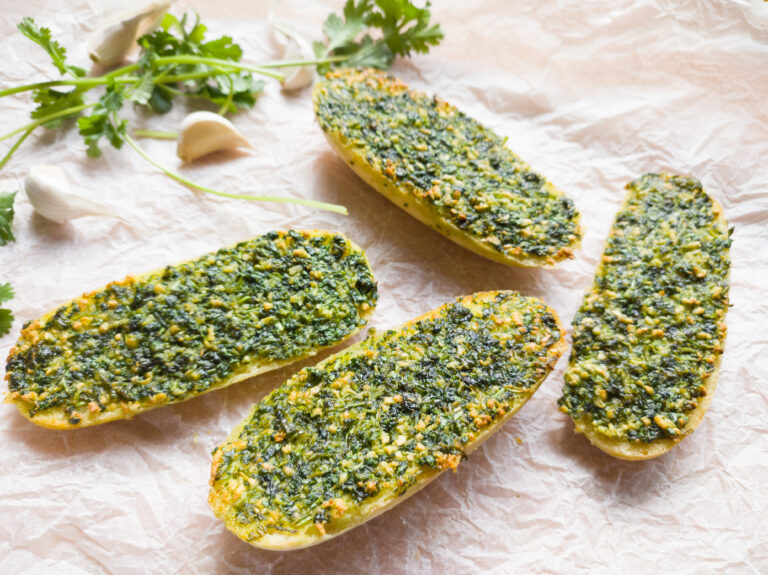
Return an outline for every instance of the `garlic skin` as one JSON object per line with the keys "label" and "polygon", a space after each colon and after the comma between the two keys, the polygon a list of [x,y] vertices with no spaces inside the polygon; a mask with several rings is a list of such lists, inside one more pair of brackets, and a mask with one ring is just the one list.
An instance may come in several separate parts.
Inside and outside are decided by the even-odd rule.
{"label": "garlic skin", "polygon": [[162,17],[174,1],[172,0],[147,3],[136,10],[124,15],[121,20],[106,25],[96,30],[90,34],[87,43],[87,47],[90,58],[96,63],[103,66],[111,66],[124,60],[127,55],[136,45],[136,38],[157,27]]}
{"label": "garlic skin", "polygon": [[65,173],[60,167],[51,165],[40,165],[29,168],[24,183],[26,194],[35,211],[46,219],[61,224],[69,220],[85,216],[104,216],[122,219],[107,207],[82,197],[70,193],[68,180]]}
{"label": "garlic skin", "polygon": [[[300,35],[291,29],[273,22],[273,30],[285,39],[285,46],[282,57],[283,60],[315,60],[316,57],[310,43]],[[285,78],[282,83],[283,89],[287,91],[297,91],[310,85],[314,82],[315,72],[315,67],[310,65],[308,66],[285,68]]]}
{"label": "garlic skin", "polygon": [[177,156],[185,162],[192,162],[201,157],[217,151],[239,148],[252,148],[251,144],[237,129],[230,121],[216,113],[205,111],[198,111],[190,114],[185,117],[181,124],[177,147]]}

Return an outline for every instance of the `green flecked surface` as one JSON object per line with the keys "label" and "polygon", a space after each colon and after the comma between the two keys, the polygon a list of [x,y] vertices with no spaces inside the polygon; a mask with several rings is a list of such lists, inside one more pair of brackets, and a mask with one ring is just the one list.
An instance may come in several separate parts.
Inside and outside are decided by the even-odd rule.
{"label": "green flecked surface", "polygon": [[599,433],[607,438],[643,442],[681,437],[692,413],[700,404],[706,393],[705,382],[715,372],[725,339],[724,317],[728,306],[730,236],[719,209],[695,178],[649,173],[628,184],[628,199],[619,211],[594,282],[573,321],[573,348],[559,405],[574,418],[587,418]]}
{"label": "green flecked surface", "polygon": [[517,257],[547,258],[556,261],[569,257],[580,236],[577,212],[572,201],[558,192],[544,177],[534,171],[505,145],[506,140],[442,100],[413,91],[392,76],[370,70],[344,70],[329,74],[315,90],[315,112],[321,127],[344,146],[359,150],[372,169],[382,174],[410,196],[412,200],[426,205],[434,217],[451,223],[468,236],[502,254]]}
{"label": "green flecked surface", "polygon": [[306,368],[256,405],[241,431],[219,448],[212,492],[229,492],[234,499],[225,514],[237,527],[239,536],[245,530],[250,541],[275,531],[325,533],[348,510],[374,497],[392,497],[404,494],[426,471],[456,468],[470,442],[507,413],[518,409],[532,394],[560,356],[561,327],[555,315],[537,299],[522,297],[513,292],[501,292],[490,298],[465,298],[405,327],[372,336],[354,348],[337,354],[316,368]]}
{"label": "green flecked surface", "polygon": [[375,306],[378,290],[364,254],[341,235],[322,232],[288,232],[274,232],[142,277],[114,283],[63,306],[42,321],[28,322],[6,365],[10,393],[31,403],[30,416],[52,407],[65,407],[70,424],[76,425],[85,409],[102,410],[119,402],[176,402],[203,392],[254,362],[266,363],[300,357],[315,349],[338,343],[366,322],[360,313]]}

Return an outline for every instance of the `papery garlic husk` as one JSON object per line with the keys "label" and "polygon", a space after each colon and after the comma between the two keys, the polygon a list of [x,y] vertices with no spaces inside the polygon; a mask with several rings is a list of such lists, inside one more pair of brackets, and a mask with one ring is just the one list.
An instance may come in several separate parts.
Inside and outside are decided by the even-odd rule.
{"label": "papery garlic husk", "polygon": [[[286,38],[285,46],[282,58],[284,60],[313,60],[316,58],[313,50],[309,42],[300,35],[291,29],[275,23],[272,28]],[[285,71],[285,78],[282,83],[283,89],[287,91],[299,90],[312,84],[315,76],[315,65],[286,68]]]}
{"label": "papery garlic husk", "polygon": [[230,121],[218,114],[206,111],[198,111],[187,115],[181,125],[177,147],[177,156],[185,162],[191,162],[205,155],[218,151],[247,147],[252,149],[252,146]]}
{"label": "papery garlic husk", "polygon": [[35,211],[43,217],[47,219],[60,224],[69,220],[85,216],[104,216],[122,219],[107,207],[82,197],[72,194],[69,190],[69,184],[65,173],[60,167],[51,165],[40,165],[31,167],[28,171],[24,182],[26,194]]}
{"label": "papery garlic husk", "polygon": [[120,20],[101,27],[90,34],[87,43],[87,47],[90,58],[96,63],[105,66],[110,66],[121,62],[136,45],[136,38],[156,28],[165,13],[173,2],[173,0],[167,0],[148,3],[122,16]]}

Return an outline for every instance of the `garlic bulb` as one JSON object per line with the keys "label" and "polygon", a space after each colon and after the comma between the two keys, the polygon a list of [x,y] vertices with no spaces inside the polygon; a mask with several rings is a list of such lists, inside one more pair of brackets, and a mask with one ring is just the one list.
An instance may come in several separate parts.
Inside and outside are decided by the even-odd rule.
{"label": "garlic bulb", "polygon": [[63,223],[71,219],[92,215],[112,217],[122,219],[107,207],[69,192],[69,184],[65,173],[59,166],[45,165],[38,165],[29,169],[24,182],[26,194],[35,211],[43,217],[57,223]]}
{"label": "garlic bulb", "polygon": [[174,0],[166,0],[146,4],[142,7],[123,16],[121,20],[101,27],[90,34],[87,45],[89,56],[95,63],[105,66],[110,66],[121,62],[125,57],[136,45],[136,39],[143,34],[155,28]]}
{"label": "garlic bulb", "polygon": [[191,162],[198,158],[216,151],[252,146],[230,121],[215,113],[204,111],[198,111],[187,115],[181,125],[177,148],[177,156],[185,162]]}
{"label": "garlic bulb", "polygon": [[[315,60],[315,55],[310,43],[300,35],[291,29],[273,22],[273,29],[285,38],[285,46],[282,58],[284,60]],[[293,67],[285,69],[285,78],[282,83],[283,90],[292,91],[301,89],[312,84],[314,80],[315,70],[315,66],[309,65],[307,66]]]}

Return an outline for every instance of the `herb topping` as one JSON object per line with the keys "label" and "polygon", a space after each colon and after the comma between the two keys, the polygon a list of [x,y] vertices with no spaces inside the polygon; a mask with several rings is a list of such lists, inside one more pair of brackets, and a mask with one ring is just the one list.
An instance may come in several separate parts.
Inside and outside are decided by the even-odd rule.
{"label": "herb topping", "polygon": [[648,174],[627,185],[629,196],[617,216],[593,285],[573,321],[573,349],[559,406],[575,419],[585,418],[601,434],[612,439],[647,442],[683,436],[691,412],[696,409],[706,393],[705,380],[715,372],[725,340],[724,317],[728,306],[729,236],[721,219],[720,209],[703,190],[698,180],[679,176]]}
{"label": "herb topping", "polygon": [[517,410],[532,394],[560,356],[561,330],[556,316],[539,300],[522,297],[512,291],[488,295],[480,293],[440,308],[423,319],[369,338],[359,345],[333,356],[318,366],[302,370],[254,407],[242,430],[215,452],[212,500],[228,501],[227,517],[250,541],[274,531],[321,533],[334,528],[336,520],[371,498],[400,496],[428,473],[456,467],[465,456],[466,446],[506,414]]}
{"label": "herb topping", "polygon": [[572,201],[558,193],[553,186],[521,160],[505,146],[505,140],[442,100],[409,90],[407,86],[393,77],[371,70],[330,72],[316,92],[315,107],[320,126],[343,146],[362,150],[369,165],[410,195],[414,201],[427,205],[435,216],[450,222],[477,241],[486,243],[502,255],[546,257],[550,263],[572,256],[572,246],[579,240],[578,216]]}
{"label": "herb topping", "polygon": [[266,364],[303,356],[321,347],[335,345],[365,323],[365,312],[375,306],[378,291],[364,254],[340,234],[289,231],[271,233],[137,279],[130,277],[68,303],[43,320],[28,322],[9,358],[6,371],[11,398],[30,402],[29,415],[54,407],[64,408],[72,425],[78,424],[84,411],[104,411],[122,403],[161,404],[180,401],[206,391],[256,363]]}

